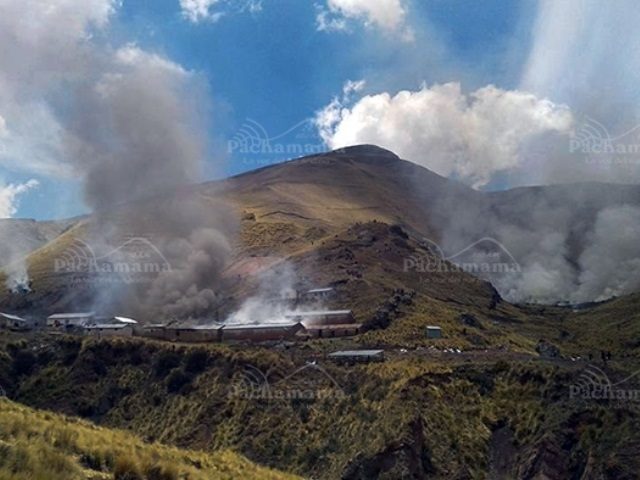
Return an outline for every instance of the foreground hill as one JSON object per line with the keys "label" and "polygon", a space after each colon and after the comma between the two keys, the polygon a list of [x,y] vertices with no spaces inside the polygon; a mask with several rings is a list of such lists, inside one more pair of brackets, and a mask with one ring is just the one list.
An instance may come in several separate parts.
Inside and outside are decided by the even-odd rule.
{"label": "foreground hill", "polygon": [[207,453],[183,450],[158,444],[145,443],[130,433],[98,427],[90,423],[56,414],[34,410],[0,398],[0,477],[4,480],[49,480],[53,479],[76,480],[135,480],[175,480],[183,478],[207,480],[228,480],[240,478],[274,480],[299,478],[256,466],[245,459],[230,452]]}

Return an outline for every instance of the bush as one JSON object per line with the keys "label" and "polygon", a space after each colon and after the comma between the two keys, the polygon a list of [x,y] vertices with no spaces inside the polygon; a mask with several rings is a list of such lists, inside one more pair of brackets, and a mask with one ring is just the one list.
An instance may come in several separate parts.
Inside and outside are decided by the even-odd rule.
{"label": "bush", "polygon": [[101,452],[95,451],[93,452],[87,452],[80,455],[79,461],[81,465],[89,469],[96,471],[102,471],[104,466],[106,463]]}
{"label": "bush", "polygon": [[197,349],[199,350],[194,350],[188,353],[185,363],[185,371],[187,372],[196,374],[201,373],[206,369],[208,358],[208,354],[205,350]]}
{"label": "bush", "polygon": [[160,353],[156,359],[154,363],[154,372],[157,377],[162,378],[166,376],[169,372],[180,365],[180,356],[173,352],[165,352]]}
{"label": "bush", "polygon": [[36,356],[31,352],[27,350],[21,350],[16,352],[13,359],[12,368],[13,371],[16,376],[26,375],[30,375],[32,373],[37,362]]}
{"label": "bush", "polygon": [[145,476],[147,480],[178,480],[178,474],[173,467],[165,467],[155,464],[156,465],[151,465],[145,468]]}
{"label": "bush", "polygon": [[142,475],[139,467],[135,461],[127,457],[119,457],[114,468],[114,480],[144,480]]}
{"label": "bush", "polygon": [[180,369],[174,369],[168,377],[166,381],[167,387],[167,391],[170,393],[176,393],[180,391],[187,385],[191,382],[192,378]]}

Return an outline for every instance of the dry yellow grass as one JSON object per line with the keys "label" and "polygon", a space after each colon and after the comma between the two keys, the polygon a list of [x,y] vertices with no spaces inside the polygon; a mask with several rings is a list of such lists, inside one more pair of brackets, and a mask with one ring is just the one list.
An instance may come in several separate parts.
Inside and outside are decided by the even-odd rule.
{"label": "dry yellow grass", "polygon": [[43,480],[62,479],[66,480],[95,479],[163,480],[184,479],[198,480],[231,479],[250,479],[281,480],[299,478],[292,475],[277,472],[255,465],[244,458],[229,451],[222,451],[210,454],[194,451],[183,450],[158,444],[148,444],[127,432],[97,427],[89,423],[60,415],[31,409],[0,398],[0,480]]}

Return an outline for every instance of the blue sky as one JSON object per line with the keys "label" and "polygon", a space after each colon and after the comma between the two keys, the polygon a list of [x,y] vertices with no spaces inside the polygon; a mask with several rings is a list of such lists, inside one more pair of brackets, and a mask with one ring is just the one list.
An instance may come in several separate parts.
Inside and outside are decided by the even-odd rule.
{"label": "blue sky", "polygon": [[[389,0],[387,4],[404,6],[403,24],[394,31],[368,17],[330,8],[331,0],[304,1],[296,0],[252,0],[261,9],[241,9],[244,0],[225,0],[215,5],[225,14],[217,20],[202,18],[195,22],[186,17],[178,0],[124,0],[97,36],[97,41],[114,48],[133,43],[144,51],[156,53],[197,74],[208,90],[208,159],[204,179],[235,174],[283,159],[288,155],[249,155],[230,150],[229,141],[243,135],[257,123],[268,137],[275,137],[294,128],[278,141],[285,144],[300,142],[337,145],[340,138],[367,138],[339,130],[356,122],[351,118],[332,124],[330,141],[321,137],[310,121],[335,98],[342,108],[353,108],[360,98],[385,92],[392,96],[401,90],[418,91],[436,84],[459,82],[463,96],[492,84],[505,92],[519,88],[530,57],[539,3],[535,1],[473,0]],[[39,187],[21,195],[16,217],[57,218],[85,212],[81,182],[72,175],[66,177],[22,170],[6,161],[0,164],[0,177],[5,185],[23,183],[35,177],[40,183]],[[472,173],[470,183],[476,185],[509,186],[504,173],[512,166],[506,161],[491,171],[489,182],[486,171]],[[319,30],[317,16],[322,11],[330,13],[343,28]],[[466,166],[447,168],[437,163],[424,165],[442,173],[464,178]],[[346,80],[366,80],[364,86],[348,95],[342,93]],[[550,129],[557,133],[562,130],[556,117]]]}

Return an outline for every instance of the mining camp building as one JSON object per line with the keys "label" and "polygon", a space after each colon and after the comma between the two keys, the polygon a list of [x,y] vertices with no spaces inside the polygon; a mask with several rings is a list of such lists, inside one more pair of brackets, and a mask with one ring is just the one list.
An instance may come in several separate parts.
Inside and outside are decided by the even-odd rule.
{"label": "mining camp building", "polygon": [[47,318],[47,326],[55,328],[74,327],[82,327],[90,324],[94,322],[95,314],[94,312],[88,312],[84,313],[61,313],[52,315]]}
{"label": "mining camp building", "polygon": [[360,333],[362,329],[362,324],[356,323],[355,319],[351,310],[321,310],[317,311],[307,311],[291,312],[285,316],[292,321],[301,322],[309,336],[313,338],[327,338],[356,335]]}
{"label": "mining camp building", "polygon": [[217,342],[221,341],[222,330],[222,326],[218,324],[212,325],[171,326],[164,327],[164,339],[167,340],[177,342]]}
{"label": "mining camp building", "polygon": [[99,337],[112,336],[120,336],[129,337],[133,336],[133,328],[131,325],[123,324],[98,324],[94,325],[88,325],[84,327],[86,335]]}
{"label": "mining camp building", "polygon": [[300,322],[290,322],[286,323],[249,324],[224,324],[222,328],[222,340],[227,341],[273,341],[291,339],[300,331],[305,329]]}
{"label": "mining camp building", "polygon": [[314,288],[300,294],[300,300],[304,301],[313,302],[317,302],[327,300],[331,298],[335,295],[335,289],[332,287],[326,287],[322,288]]}
{"label": "mining camp building", "polygon": [[30,330],[31,326],[30,322],[23,318],[18,316],[0,312],[0,326],[11,330],[22,331]]}

